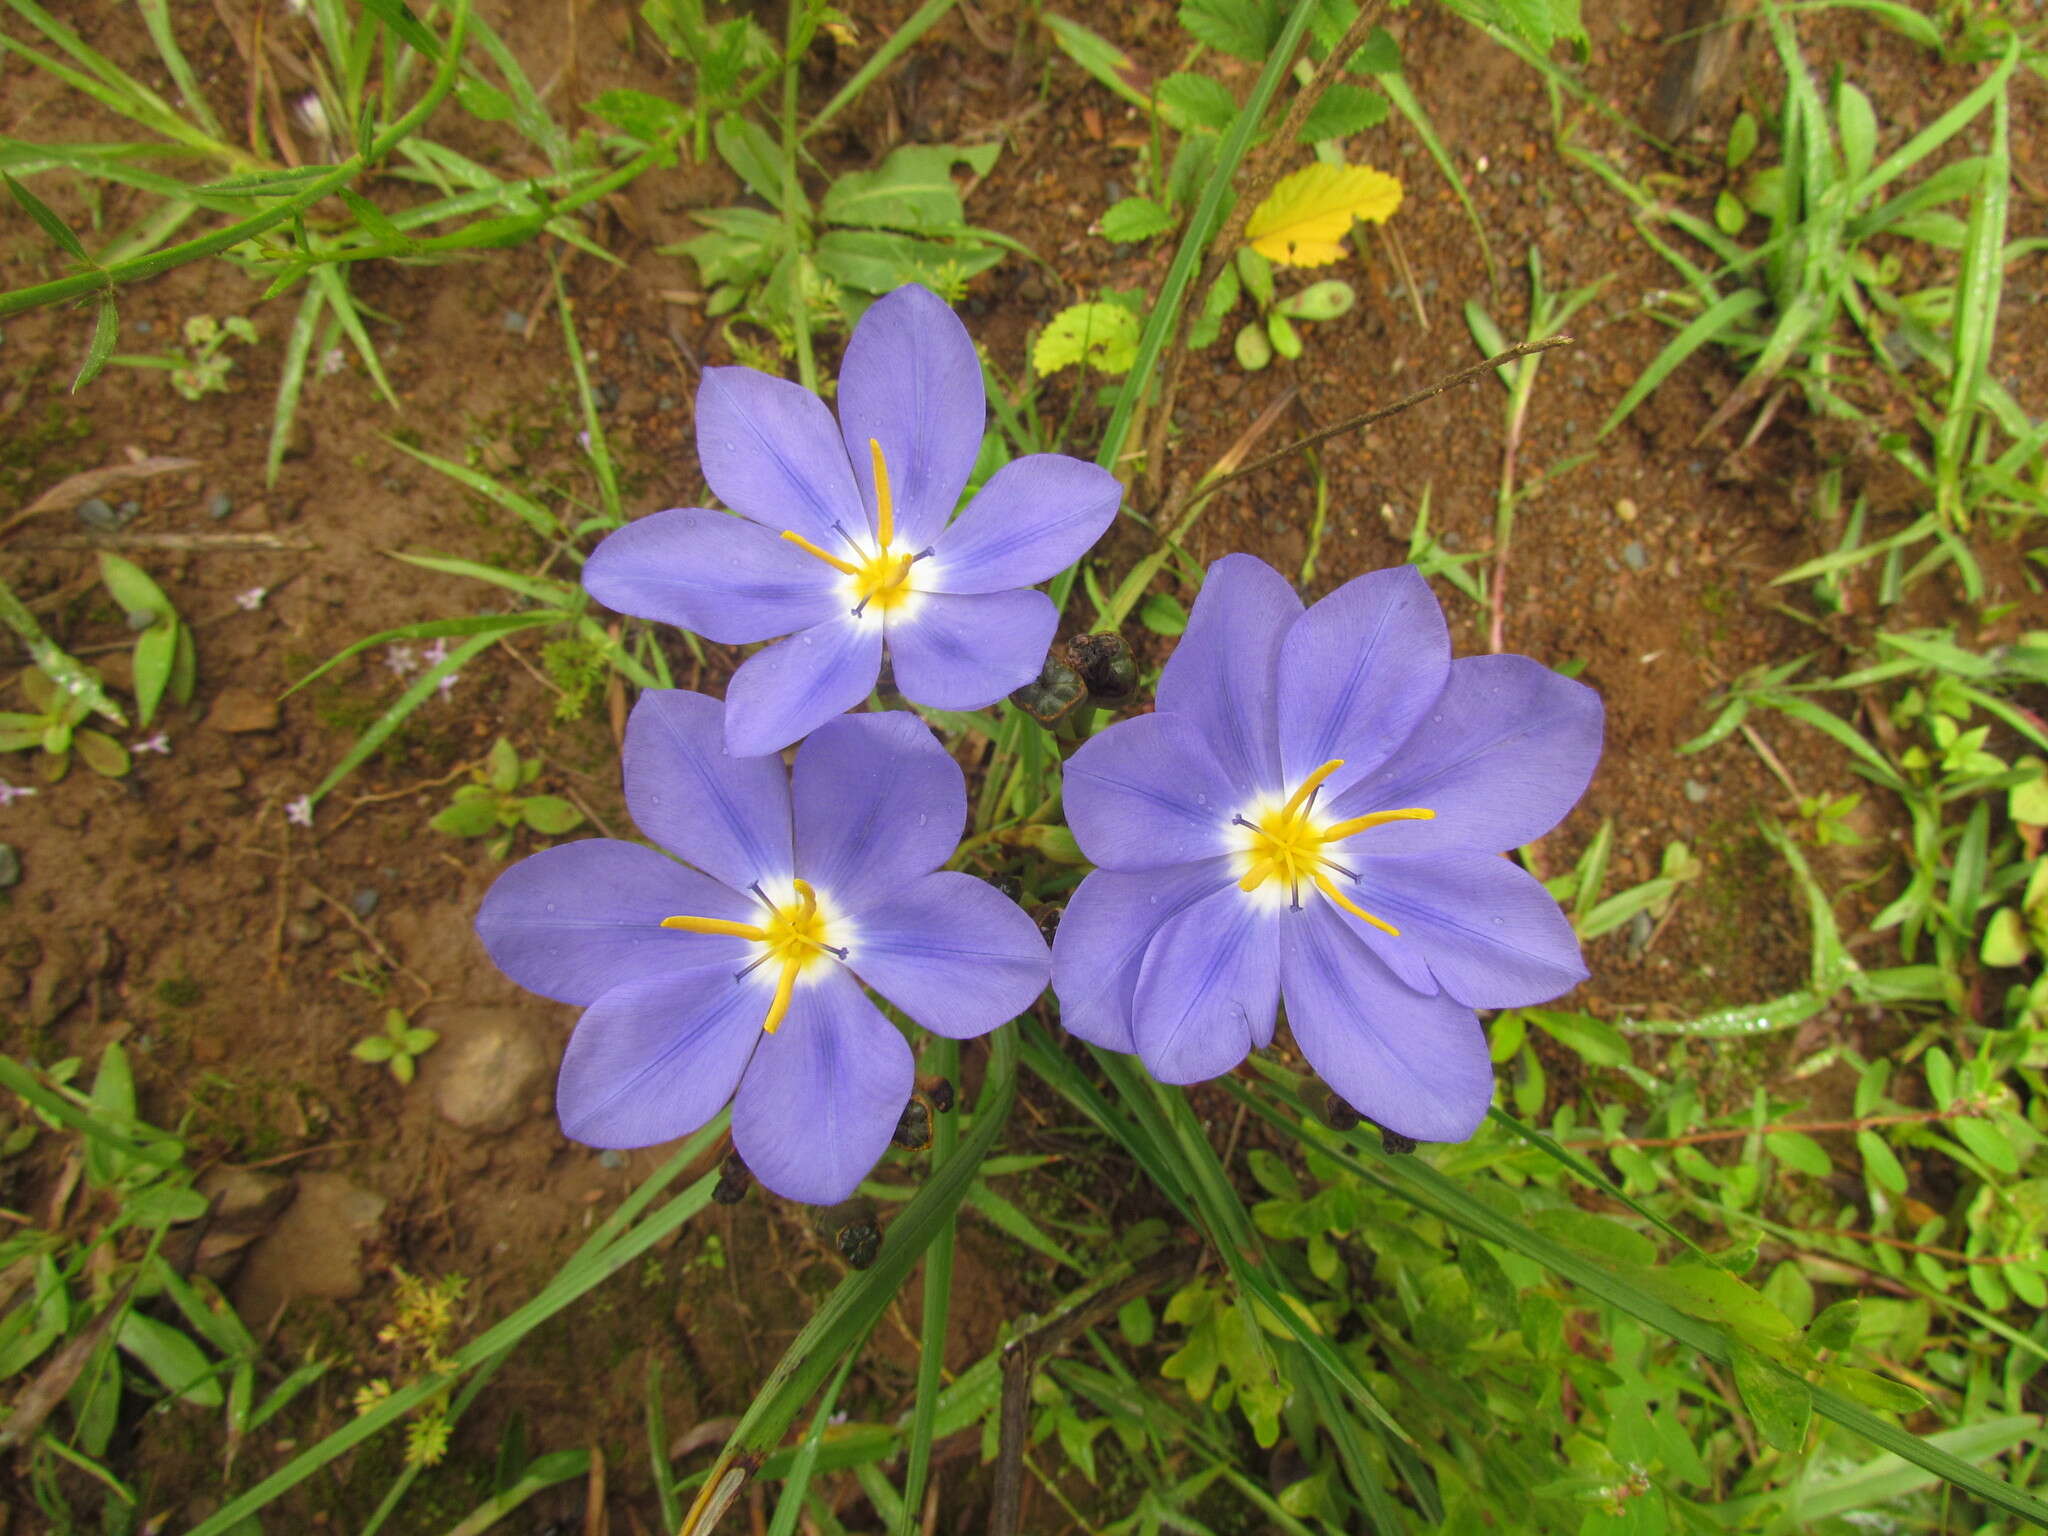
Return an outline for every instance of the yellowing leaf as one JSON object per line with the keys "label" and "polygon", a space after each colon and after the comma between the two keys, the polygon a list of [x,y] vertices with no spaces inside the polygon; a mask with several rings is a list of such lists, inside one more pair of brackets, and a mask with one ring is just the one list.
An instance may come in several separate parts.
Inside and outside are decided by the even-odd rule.
{"label": "yellowing leaf", "polygon": [[1255,210],[1245,229],[1254,251],[1277,263],[1298,266],[1323,265],[1343,255],[1341,243],[1355,219],[1381,223],[1399,208],[1404,190],[1396,177],[1369,167],[1314,164],[1282,179]]}
{"label": "yellowing leaf", "polygon": [[1126,372],[1135,360],[1140,334],[1139,318],[1122,306],[1105,302],[1076,303],[1056,315],[1038,339],[1032,355],[1036,371],[1042,378],[1074,364],[1084,364],[1108,375]]}

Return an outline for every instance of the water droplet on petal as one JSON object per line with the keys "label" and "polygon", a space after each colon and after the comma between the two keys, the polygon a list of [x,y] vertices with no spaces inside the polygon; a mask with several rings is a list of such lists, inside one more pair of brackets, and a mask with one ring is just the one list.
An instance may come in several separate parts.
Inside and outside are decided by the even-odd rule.
{"label": "water droplet on petal", "polygon": [[920,828],[928,824],[928,815],[920,813],[917,818],[917,824]]}
{"label": "water droplet on petal", "polygon": [[1198,793],[1196,797],[1198,805],[1206,805],[1208,802],[1205,794]]}
{"label": "water droplet on petal", "polygon": [[556,904],[552,903],[547,903],[545,907],[546,913],[551,915],[555,913],[556,909]]}
{"label": "water droplet on petal", "polygon": [[1498,927],[1504,926],[1504,919],[1499,916],[1494,916],[1491,920],[1493,926]]}

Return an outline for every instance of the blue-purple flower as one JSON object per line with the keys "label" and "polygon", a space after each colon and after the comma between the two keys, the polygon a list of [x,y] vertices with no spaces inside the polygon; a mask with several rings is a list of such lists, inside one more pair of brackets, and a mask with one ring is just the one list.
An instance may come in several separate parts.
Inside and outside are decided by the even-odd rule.
{"label": "blue-purple flower", "polygon": [[1583,793],[1600,751],[1604,712],[1597,694],[1521,655],[1451,659],[1445,618],[1422,576],[1407,566],[1362,575],[1307,609],[1283,577],[1255,558],[1233,554],[1212,565],[1186,631],[1160,680],[1156,713],[1112,726],[1077,751],[1064,770],[1066,815],[1083,851],[1098,865],[1069,902],[1054,945],[1054,985],[1067,1029],[1103,1047],[1137,1053],[1159,1080],[1183,1084],[1223,1074],[1272,1037],[1281,999],[1296,1043],[1313,1069],[1360,1114],[1415,1140],[1460,1140],[1472,1133],[1491,1102],[1492,1068],[1475,1009],[1527,1005],[1559,996],[1586,976],[1571,926],[1541,884],[1501,854],[1548,832]]}
{"label": "blue-purple flower", "polygon": [[839,421],[817,396],[797,385],[741,366],[706,369],[695,407],[699,458],[710,490],[739,516],[691,507],[655,513],[611,534],[586,562],[584,584],[607,607],[694,630],[723,645],[787,638],[747,659],[727,686],[727,742],[736,755],[777,751],[866,698],[876,683],[886,642],[898,690],[913,702],[944,709],[980,709],[1038,676],[1058,621],[1050,599],[1031,588],[1077,560],[1113,520],[1122,490],[1105,470],[1062,454],[1029,455],[999,468],[959,517],[948,522],[979,454],[986,412],[980,365],[964,326],[934,293],[908,285],[873,304],[847,346],[838,386]]}
{"label": "blue-purple flower", "polygon": [[765,1187],[792,1199],[824,1204],[846,1199],[883,1152],[913,1089],[913,1057],[903,1035],[862,992],[863,982],[922,1027],[957,1039],[982,1035],[1024,1010],[1045,987],[1051,959],[1033,921],[981,879],[939,868],[953,853],[967,814],[963,773],[922,723],[909,713],[847,715],[813,731],[787,771],[777,757],[728,754],[724,705],[689,691],[647,691],[633,709],[624,746],[625,799],[637,826],[663,850],[606,838],[557,845],[510,868],[485,896],[476,927],[494,962],[524,988],[585,1008],[566,1050],[555,1098],[565,1134],[593,1146],[635,1148],[693,1131],[733,1101],[732,1133],[738,1153]]}

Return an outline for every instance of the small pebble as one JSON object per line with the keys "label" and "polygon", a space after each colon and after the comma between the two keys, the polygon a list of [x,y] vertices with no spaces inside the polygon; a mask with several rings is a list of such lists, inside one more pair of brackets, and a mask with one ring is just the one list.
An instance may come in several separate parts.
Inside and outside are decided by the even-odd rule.
{"label": "small pebble", "polygon": [[627,1160],[624,1152],[616,1149],[607,1149],[600,1154],[599,1161],[601,1167],[614,1170],[625,1166]]}
{"label": "small pebble", "polygon": [[1615,503],[1614,510],[1616,517],[1624,523],[1633,523],[1639,515],[1639,509],[1633,499],[1624,497]]}
{"label": "small pebble", "polygon": [[119,515],[123,522],[129,521],[139,515],[142,509],[140,501],[131,499],[122,503],[118,509]]}
{"label": "small pebble", "polygon": [[501,316],[501,326],[505,331],[515,333],[523,333],[527,324],[527,317],[517,310],[507,309]]}
{"label": "small pebble", "polygon": [[1622,559],[1634,572],[1642,572],[1649,566],[1649,558],[1644,547],[1640,542],[1630,541],[1622,549]]}
{"label": "small pebble", "polygon": [[233,502],[228,493],[223,490],[216,490],[208,499],[206,506],[207,515],[216,521],[226,519],[233,510]]}
{"label": "small pebble", "polygon": [[15,848],[11,844],[0,843],[0,889],[10,888],[18,883],[21,877],[21,866],[19,856]]}
{"label": "small pebble", "polygon": [[1710,791],[1707,786],[1694,779],[1685,779],[1682,788],[1686,799],[1693,804],[1702,804],[1708,799]]}
{"label": "small pebble", "polygon": [[81,502],[76,509],[76,518],[85,527],[94,531],[107,532],[117,531],[121,524],[120,515],[104,499],[93,497]]}
{"label": "small pebble", "polygon": [[350,906],[358,918],[367,918],[377,908],[380,893],[374,888],[364,887],[355,891],[350,898]]}
{"label": "small pebble", "polygon": [[305,913],[294,913],[285,921],[285,935],[295,946],[304,947],[317,942],[325,936],[325,926],[316,919]]}

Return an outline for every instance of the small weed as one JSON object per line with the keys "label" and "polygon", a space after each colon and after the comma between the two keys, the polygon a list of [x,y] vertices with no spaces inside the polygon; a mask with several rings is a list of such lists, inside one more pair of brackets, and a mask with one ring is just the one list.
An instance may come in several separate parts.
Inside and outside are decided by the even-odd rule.
{"label": "small weed", "polygon": [[474,782],[456,789],[451,804],[432,818],[428,825],[438,832],[468,838],[492,836],[489,850],[493,858],[508,858],[518,828],[524,827],[548,837],[568,833],[584,821],[583,813],[565,799],[550,795],[523,795],[516,792],[539,777],[543,764],[538,757],[521,760],[507,739],[498,738],[484,766],[471,771]]}
{"label": "small weed", "polygon": [[437,1031],[412,1025],[403,1010],[392,1008],[387,1010],[381,1031],[362,1038],[351,1048],[351,1054],[357,1061],[386,1066],[401,1085],[410,1085],[416,1074],[416,1059],[435,1045],[440,1037]]}

